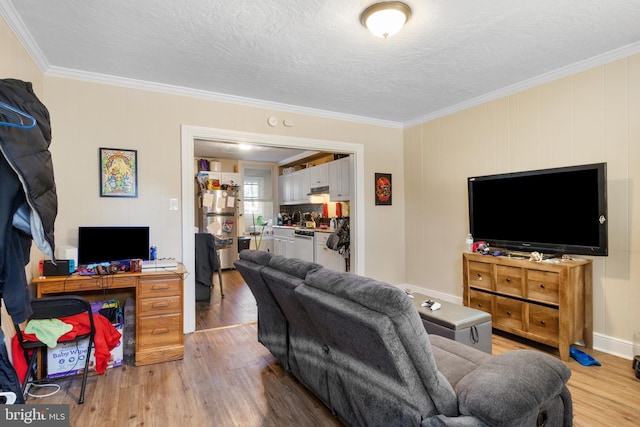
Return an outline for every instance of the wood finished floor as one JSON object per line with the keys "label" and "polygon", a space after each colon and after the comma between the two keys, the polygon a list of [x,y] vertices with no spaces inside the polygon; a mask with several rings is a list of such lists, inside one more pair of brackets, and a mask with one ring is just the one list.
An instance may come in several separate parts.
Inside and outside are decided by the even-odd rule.
{"label": "wood finished floor", "polygon": [[[185,360],[140,367],[126,366],[110,369],[102,376],[91,374],[88,380],[84,405],[76,404],[81,382],[78,377],[55,380],[63,389],[52,397],[41,399],[28,398],[27,403],[64,403],[70,406],[70,426],[199,426],[232,427],[337,426],[341,425],[324,405],[281,368],[270,354],[256,339],[257,334],[255,300],[237,272],[233,270],[225,273],[223,280],[226,296],[221,301],[217,284],[210,303],[198,303],[197,332],[185,336]],[[636,380],[631,369],[631,361],[596,351],[589,351],[603,366],[584,367],[572,359],[567,363],[573,372],[569,383],[574,405],[574,425],[579,427],[626,426],[639,426],[640,408],[640,381]],[[493,333],[493,354],[520,348],[531,348],[548,352],[557,357],[557,351],[503,333]]]}

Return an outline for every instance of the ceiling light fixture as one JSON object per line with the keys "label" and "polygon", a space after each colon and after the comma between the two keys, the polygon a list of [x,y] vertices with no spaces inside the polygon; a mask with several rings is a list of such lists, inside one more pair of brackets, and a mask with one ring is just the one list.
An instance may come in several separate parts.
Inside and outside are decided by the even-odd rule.
{"label": "ceiling light fixture", "polygon": [[361,15],[361,23],[372,32],[375,36],[380,37],[387,38],[397,33],[409,19],[411,15],[411,8],[405,3],[397,1],[384,2],[376,3],[366,8]]}

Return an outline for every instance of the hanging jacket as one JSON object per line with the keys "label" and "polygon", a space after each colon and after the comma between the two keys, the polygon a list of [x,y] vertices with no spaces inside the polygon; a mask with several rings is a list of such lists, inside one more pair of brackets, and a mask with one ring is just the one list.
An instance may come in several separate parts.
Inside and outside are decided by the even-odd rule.
{"label": "hanging jacket", "polygon": [[48,110],[37,98],[30,83],[13,79],[0,79],[0,102],[8,105],[34,117],[37,125],[28,129],[13,127],[0,124],[0,227],[0,288],[8,312],[16,323],[24,321],[31,315],[30,302],[24,268],[28,264],[31,239],[45,255],[54,260],[54,224],[57,213],[57,197],[51,155],[48,149],[51,141],[51,130]]}

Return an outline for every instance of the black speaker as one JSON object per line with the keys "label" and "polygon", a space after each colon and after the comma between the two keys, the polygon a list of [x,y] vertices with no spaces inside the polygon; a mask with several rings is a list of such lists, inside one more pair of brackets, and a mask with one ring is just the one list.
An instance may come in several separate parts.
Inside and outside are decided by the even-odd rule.
{"label": "black speaker", "polygon": [[56,260],[56,265],[50,260],[44,260],[42,274],[45,276],[65,276],[69,275],[72,271],[70,271],[70,260]]}

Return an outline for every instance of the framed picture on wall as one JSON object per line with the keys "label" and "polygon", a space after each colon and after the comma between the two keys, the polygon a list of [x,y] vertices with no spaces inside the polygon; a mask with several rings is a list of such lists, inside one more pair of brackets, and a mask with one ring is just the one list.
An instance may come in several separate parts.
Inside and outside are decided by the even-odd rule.
{"label": "framed picture on wall", "polygon": [[392,205],[392,175],[389,173],[375,173],[375,205]]}
{"label": "framed picture on wall", "polygon": [[138,197],[137,168],[137,151],[133,150],[106,148],[99,148],[100,168],[100,197]]}

